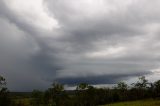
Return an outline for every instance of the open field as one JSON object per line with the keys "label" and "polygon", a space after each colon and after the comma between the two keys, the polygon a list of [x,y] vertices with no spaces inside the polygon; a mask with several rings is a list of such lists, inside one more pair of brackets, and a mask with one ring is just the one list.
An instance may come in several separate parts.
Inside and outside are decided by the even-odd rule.
{"label": "open field", "polygon": [[151,99],[147,100],[142,100],[136,101],[124,102],[116,103],[104,105],[102,106],[160,106],[160,100],[156,100]]}
{"label": "open field", "polygon": [[[104,105],[99,105],[102,106],[160,106],[160,100],[156,99],[158,100],[148,99],[146,100],[140,100],[136,101],[122,102],[110,104]],[[26,98],[22,99],[18,99],[17,98],[16,103],[20,103],[24,105],[25,106],[30,106],[30,100],[32,99]]]}

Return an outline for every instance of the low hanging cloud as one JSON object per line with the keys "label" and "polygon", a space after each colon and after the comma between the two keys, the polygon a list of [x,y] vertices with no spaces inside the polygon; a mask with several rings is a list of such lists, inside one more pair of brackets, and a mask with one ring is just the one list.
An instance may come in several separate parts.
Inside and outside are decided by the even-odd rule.
{"label": "low hanging cloud", "polygon": [[133,77],[143,75],[148,75],[153,76],[155,72],[154,70],[158,70],[160,60],[159,56],[160,40],[159,34],[160,22],[159,7],[160,1],[156,0],[155,1],[141,0],[142,1],[134,0],[79,0],[81,1],[69,0],[66,1],[62,0],[28,0],[27,2],[23,0],[1,0],[0,3],[0,59],[0,74],[6,77],[10,90],[19,90],[26,91],[34,89],[45,89],[54,81],[58,81],[64,84],[73,85],[82,82],[86,82],[92,84],[113,84],[120,80],[127,80]]}

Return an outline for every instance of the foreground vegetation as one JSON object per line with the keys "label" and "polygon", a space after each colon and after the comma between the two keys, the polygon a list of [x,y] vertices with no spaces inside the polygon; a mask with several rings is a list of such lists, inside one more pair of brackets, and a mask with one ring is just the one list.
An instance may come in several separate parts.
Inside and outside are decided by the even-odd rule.
{"label": "foreground vegetation", "polygon": [[101,106],[160,106],[160,100],[157,100],[149,99],[147,100],[142,100],[136,101],[124,102],[116,103],[104,105]]}
{"label": "foreground vegetation", "polygon": [[[145,76],[139,77],[139,81],[128,86],[127,84],[123,82],[119,82],[115,87],[111,88],[96,88],[86,83],[82,83],[78,84],[76,90],[68,92],[69,91],[65,91],[63,85],[58,83],[53,83],[52,86],[45,91],[44,92],[37,90],[33,90],[33,92],[31,93],[23,93],[22,95],[15,93],[9,93],[9,92],[6,86],[6,82],[4,78],[0,76],[0,106],[95,106],[108,104],[108,106],[125,106],[129,105],[132,106],[160,106],[159,101],[155,99],[160,98],[160,80],[153,83],[149,83],[147,79],[146,81]],[[143,100],[149,98],[151,98],[155,100],[143,101],[129,102],[125,102],[123,101],[128,101]],[[116,102],[122,102],[124,103],[113,104],[111,104]],[[132,103],[135,105],[130,105],[130,103]],[[140,103],[144,102],[144,104]]]}

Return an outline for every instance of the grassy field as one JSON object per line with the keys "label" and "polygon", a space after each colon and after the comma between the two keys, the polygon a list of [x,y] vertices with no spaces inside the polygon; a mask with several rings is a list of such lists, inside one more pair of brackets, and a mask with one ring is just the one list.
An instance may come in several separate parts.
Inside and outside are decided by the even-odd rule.
{"label": "grassy field", "polygon": [[148,100],[144,100],[138,101],[124,102],[116,103],[104,105],[102,106],[160,106],[160,100],[155,100],[152,99]]}
{"label": "grassy field", "polygon": [[24,98],[20,99],[16,99],[14,100],[15,104],[18,104],[24,106],[30,106],[30,100],[32,99],[27,98]]}

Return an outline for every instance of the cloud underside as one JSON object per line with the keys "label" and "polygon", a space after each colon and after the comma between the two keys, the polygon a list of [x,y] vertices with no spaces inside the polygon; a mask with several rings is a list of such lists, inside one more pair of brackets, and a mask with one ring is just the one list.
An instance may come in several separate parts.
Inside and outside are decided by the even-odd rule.
{"label": "cloud underside", "polygon": [[[159,8],[160,1],[156,0],[155,1],[141,0],[142,1],[134,0],[129,0],[125,1],[121,0],[83,0],[79,1],[71,0],[66,1],[60,0],[43,0],[28,0],[27,2],[23,0],[1,0],[0,5],[0,74],[4,75],[8,81],[8,86],[13,90],[30,90],[36,88],[40,88],[44,89],[50,85],[55,80],[65,84],[69,84],[73,85],[82,82],[87,82],[93,84],[110,84],[115,83],[121,80],[127,80],[133,77],[143,75],[148,75],[156,73],[159,73],[160,51],[160,39],[159,35],[160,21]],[[19,86],[16,85],[18,82]]]}

